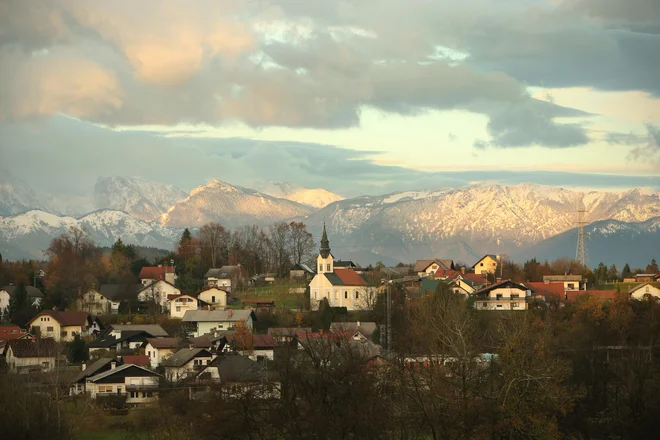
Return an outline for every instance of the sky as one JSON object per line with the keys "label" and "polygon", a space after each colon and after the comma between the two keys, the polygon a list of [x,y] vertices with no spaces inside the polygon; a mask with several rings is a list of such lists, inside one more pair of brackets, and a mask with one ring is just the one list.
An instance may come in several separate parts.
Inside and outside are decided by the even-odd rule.
{"label": "sky", "polygon": [[660,190],[660,1],[652,0],[218,0],[181,1],[7,0],[0,2],[0,168],[27,181],[36,191],[60,196],[89,194],[98,176],[130,175],[178,186],[187,191],[214,178],[249,187],[285,181],[307,187],[320,187],[348,196],[496,181],[508,184],[527,182],[569,187],[619,189],[643,186]]}

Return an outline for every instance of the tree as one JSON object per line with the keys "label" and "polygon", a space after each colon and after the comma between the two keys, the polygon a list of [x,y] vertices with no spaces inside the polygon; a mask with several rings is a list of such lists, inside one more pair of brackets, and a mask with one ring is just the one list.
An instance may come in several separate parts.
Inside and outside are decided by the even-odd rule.
{"label": "tree", "polygon": [[611,282],[617,282],[619,279],[619,273],[616,267],[616,265],[612,264],[609,269],[607,275],[608,281]]}
{"label": "tree", "polygon": [[77,333],[69,344],[69,349],[68,354],[69,359],[73,362],[77,362],[86,361],[89,357],[87,346],[84,340]]}
{"label": "tree", "polygon": [[314,248],[314,244],[312,234],[307,231],[304,223],[292,221],[289,225],[290,233],[290,252],[294,263],[298,264],[308,261]]}
{"label": "tree", "polygon": [[597,283],[602,284],[606,282],[607,282],[608,276],[608,272],[607,268],[604,264],[603,262],[600,262],[596,269],[593,271]]}
{"label": "tree", "polygon": [[279,275],[283,275],[291,267],[290,252],[289,253],[290,245],[290,232],[289,225],[283,222],[273,224],[269,228],[269,233],[268,237],[270,245],[271,263],[271,269]]}
{"label": "tree", "polygon": [[630,267],[628,263],[626,263],[623,268],[621,274],[621,278],[623,279],[632,278],[633,274]]}
{"label": "tree", "polygon": [[219,260],[225,257],[227,253],[230,236],[228,231],[219,223],[215,222],[211,222],[204,225],[200,230],[200,243],[204,251],[209,255],[211,267],[216,268]]}
{"label": "tree", "polygon": [[654,257],[651,261],[651,263],[646,267],[645,272],[648,274],[655,274],[659,272],[660,272],[657,262],[656,261]]}
{"label": "tree", "polygon": [[25,284],[21,282],[16,287],[13,294],[10,298],[8,308],[8,314],[9,318],[13,321],[17,317],[17,313],[23,310],[29,306],[28,301],[27,290]]}

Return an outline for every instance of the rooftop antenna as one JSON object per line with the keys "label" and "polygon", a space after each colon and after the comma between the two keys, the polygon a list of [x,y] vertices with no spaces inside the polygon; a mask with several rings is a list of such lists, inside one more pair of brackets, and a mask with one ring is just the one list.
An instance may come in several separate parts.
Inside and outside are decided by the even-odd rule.
{"label": "rooftop antenna", "polygon": [[576,259],[582,266],[586,267],[588,263],[588,256],[586,247],[585,242],[584,225],[588,223],[585,220],[586,214],[586,210],[580,193],[578,193],[577,200],[577,215],[578,235],[576,253]]}

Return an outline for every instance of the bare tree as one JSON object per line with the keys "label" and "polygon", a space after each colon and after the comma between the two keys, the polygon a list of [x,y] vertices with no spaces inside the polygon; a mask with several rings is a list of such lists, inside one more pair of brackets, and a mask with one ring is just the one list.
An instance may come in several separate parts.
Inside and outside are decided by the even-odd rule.
{"label": "bare tree", "polygon": [[200,240],[203,247],[208,251],[210,258],[212,267],[215,268],[219,257],[226,253],[230,239],[229,232],[220,224],[216,222],[212,222],[204,225],[200,230]]}
{"label": "bare tree", "polygon": [[289,243],[290,232],[288,223],[283,222],[273,224],[269,228],[269,237],[273,268],[278,274],[283,274],[288,268],[290,264]]}
{"label": "bare tree", "polygon": [[290,252],[294,263],[299,264],[304,261],[308,261],[314,248],[315,244],[313,240],[312,234],[307,231],[305,223],[292,221],[289,225],[290,231],[290,246],[291,250]]}

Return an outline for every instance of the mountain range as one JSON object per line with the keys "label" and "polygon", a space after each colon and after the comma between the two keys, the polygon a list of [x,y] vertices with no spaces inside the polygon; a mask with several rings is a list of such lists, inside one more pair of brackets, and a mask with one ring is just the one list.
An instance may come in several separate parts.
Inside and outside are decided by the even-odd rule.
{"label": "mountain range", "polygon": [[259,191],[215,180],[194,189],[188,195],[176,187],[128,177],[99,178],[93,193],[95,212],[80,216],[66,216],[39,200],[25,183],[12,178],[1,182],[0,227],[0,250],[6,258],[39,257],[51,239],[75,224],[86,227],[92,239],[103,245],[110,245],[118,236],[128,243],[172,249],[183,227],[196,227],[213,220],[231,228],[254,224],[265,226],[277,221],[303,220],[317,241],[322,225],[326,223],[334,256],[367,264],[381,261],[386,264],[432,257],[449,257],[471,264],[485,253],[504,254],[518,260],[535,256],[541,259],[575,255],[577,206],[582,203],[587,213],[587,246],[592,259],[609,263],[643,266],[653,257],[659,257],[660,194],[643,188],[620,192],[596,191],[581,191],[531,184],[512,185],[480,184],[462,187],[400,192],[379,196],[365,196],[347,199],[323,189],[304,189],[288,183],[273,183],[262,185]]}

